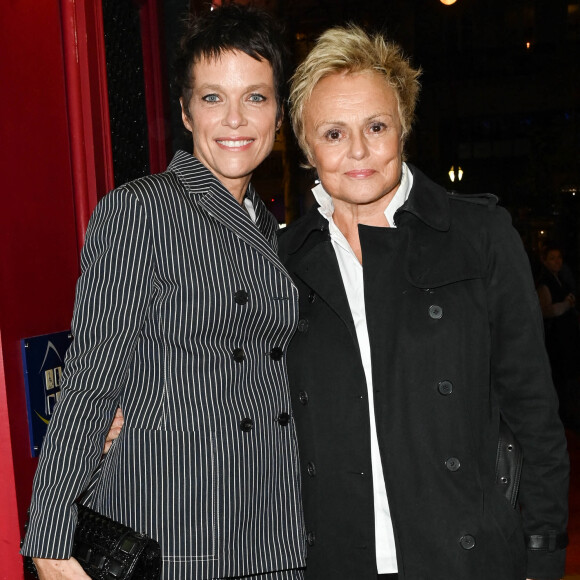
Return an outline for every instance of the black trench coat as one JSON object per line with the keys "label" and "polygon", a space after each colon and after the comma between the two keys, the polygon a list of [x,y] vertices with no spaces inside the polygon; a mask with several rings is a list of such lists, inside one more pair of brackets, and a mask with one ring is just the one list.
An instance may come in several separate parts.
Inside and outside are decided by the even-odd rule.
{"label": "black trench coat", "polygon": [[[413,167],[414,183],[408,200],[395,216],[396,229],[359,226],[364,269],[365,301],[372,356],[376,427],[394,528],[400,580],[521,580],[525,578],[557,579],[563,575],[569,465],[563,429],[557,414],[557,403],[543,342],[542,322],[527,258],[507,212],[496,206],[495,196],[460,196],[449,194]],[[367,389],[353,322],[325,219],[315,209],[286,229],[280,238],[280,254],[300,293],[300,324],[287,352],[294,417],[299,437],[308,548],[307,579],[376,580],[373,498]],[[525,457],[517,510],[513,509],[494,481],[500,414],[522,444]],[[542,536],[531,541],[541,549],[525,549],[530,535]]]}

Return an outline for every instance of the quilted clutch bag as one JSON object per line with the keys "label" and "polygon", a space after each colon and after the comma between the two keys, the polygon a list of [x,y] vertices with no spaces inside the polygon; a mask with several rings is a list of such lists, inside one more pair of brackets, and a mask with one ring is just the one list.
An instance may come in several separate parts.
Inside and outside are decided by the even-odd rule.
{"label": "quilted clutch bag", "polygon": [[[159,580],[161,573],[161,551],[158,542],[84,506],[78,505],[78,518],[72,555],[77,559],[87,575],[94,580]],[[25,567],[35,578],[39,578],[31,557],[25,557]]]}

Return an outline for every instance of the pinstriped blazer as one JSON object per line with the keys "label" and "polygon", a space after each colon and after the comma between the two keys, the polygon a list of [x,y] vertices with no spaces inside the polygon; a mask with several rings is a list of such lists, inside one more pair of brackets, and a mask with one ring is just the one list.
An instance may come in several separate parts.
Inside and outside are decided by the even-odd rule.
{"label": "pinstriped blazer", "polygon": [[66,558],[70,555],[76,517],[73,501],[86,487],[100,459],[105,436],[118,404],[125,415],[125,426],[102,463],[89,500],[93,508],[161,541],[164,580],[206,579],[301,567],[306,563],[296,438],[285,368],[285,351],[297,323],[299,295],[276,253],[276,223],[250,185],[248,192],[256,210],[256,224],[208,169],[187,153],[178,152],[165,173],[142,178],[111,191],[98,205],[90,222],[83,251],[72,326],[74,340],[67,354],[61,400],[50,423],[34,483],[30,523],[22,553],[39,557]]}

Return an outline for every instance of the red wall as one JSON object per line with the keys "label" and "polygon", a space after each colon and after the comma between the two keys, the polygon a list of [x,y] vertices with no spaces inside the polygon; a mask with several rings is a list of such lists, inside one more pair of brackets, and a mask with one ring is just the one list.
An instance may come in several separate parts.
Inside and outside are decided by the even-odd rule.
{"label": "red wall", "polygon": [[[0,470],[3,491],[0,508],[0,579],[22,579],[22,565],[18,550],[18,541],[31,490],[31,483],[36,463],[30,456],[23,378],[19,342],[21,338],[62,330],[69,328],[76,279],[78,275],[78,254],[73,196],[59,0],[36,2],[14,1],[2,3],[0,10],[0,133],[0,340],[0,443],[2,447]],[[20,521],[16,521],[15,497]]]}
{"label": "red wall", "polygon": [[[23,579],[22,562],[18,549],[36,465],[30,454],[20,343],[23,338],[69,329],[72,312],[75,284],[79,273],[78,256],[88,218],[97,200],[113,186],[113,180],[101,0],[45,0],[38,2],[13,0],[1,3],[0,14],[0,298],[0,480],[3,486],[0,506],[0,580],[19,580]],[[164,132],[164,84],[160,55],[157,0],[146,0],[140,3],[146,80],[151,170],[158,171],[165,169],[168,140]]]}

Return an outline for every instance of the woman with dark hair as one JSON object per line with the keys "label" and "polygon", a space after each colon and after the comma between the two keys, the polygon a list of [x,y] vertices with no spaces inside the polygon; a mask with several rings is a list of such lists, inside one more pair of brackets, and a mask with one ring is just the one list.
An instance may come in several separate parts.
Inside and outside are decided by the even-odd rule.
{"label": "woman with dark hair", "polygon": [[71,553],[76,521],[75,499],[83,492],[100,462],[104,440],[117,406],[123,409],[124,427],[104,459],[87,500],[90,508],[159,540],[163,554],[163,580],[231,578],[282,579],[301,578],[304,564],[303,525],[296,437],[291,412],[285,363],[286,349],[298,319],[298,293],[276,254],[276,222],[250,184],[253,170],[270,154],[283,114],[284,71],[281,32],[266,13],[233,5],[213,11],[192,22],[184,36],[177,65],[183,121],[193,138],[193,155],[178,151],[165,173],[146,177],[116,188],[97,205],[87,232],[72,324],[74,339],[67,356],[61,400],[50,423],[34,483],[30,522],[21,553],[34,557],[41,580],[87,579],[86,575]]}

